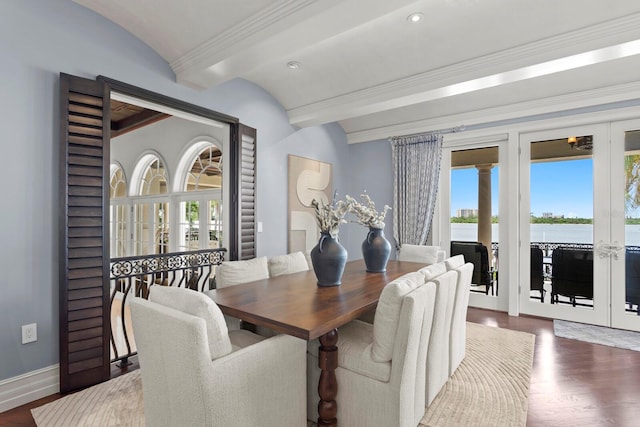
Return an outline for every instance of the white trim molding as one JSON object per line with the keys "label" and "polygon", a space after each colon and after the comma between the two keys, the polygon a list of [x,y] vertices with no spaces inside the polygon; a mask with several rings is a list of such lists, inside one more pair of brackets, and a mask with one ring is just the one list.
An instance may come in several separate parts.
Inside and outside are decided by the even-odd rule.
{"label": "white trim molding", "polygon": [[508,105],[447,116],[404,123],[396,125],[386,126],[348,133],[347,138],[349,144],[373,141],[387,138],[393,135],[399,135],[416,133],[458,126],[462,125],[467,127],[508,120],[531,117],[531,120],[535,120],[535,115],[550,114],[566,111],[640,99],[640,81],[619,85],[550,97]]}
{"label": "white trim molding", "polygon": [[[416,104],[528,79],[636,54],[640,43],[640,13],[624,17],[538,41],[414,75],[293,108],[287,109],[291,125],[312,126]],[[632,44],[635,49],[627,49]]]}
{"label": "white trim molding", "polygon": [[33,401],[59,392],[59,365],[56,364],[11,378],[0,381],[0,413],[4,412],[19,406],[29,403]]}

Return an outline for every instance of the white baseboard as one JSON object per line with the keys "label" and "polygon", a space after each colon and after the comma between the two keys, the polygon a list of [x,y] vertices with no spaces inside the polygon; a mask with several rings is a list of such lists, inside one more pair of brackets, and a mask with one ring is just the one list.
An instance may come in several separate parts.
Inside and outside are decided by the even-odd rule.
{"label": "white baseboard", "polygon": [[59,392],[59,366],[58,364],[23,374],[15,377],[0,381],[0,413],[1,413],[36,400]]}

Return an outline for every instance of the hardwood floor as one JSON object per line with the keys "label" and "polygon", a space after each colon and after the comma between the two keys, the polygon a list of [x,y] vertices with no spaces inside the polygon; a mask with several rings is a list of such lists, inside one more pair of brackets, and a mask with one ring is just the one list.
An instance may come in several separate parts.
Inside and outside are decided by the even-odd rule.
{"label": "hardwood floor", "polygon": [[536,337],[534,360],[530,388],[527,426],[535,427],[572,426],[614,426],[618,427],[635,426],[640,425],[640,352],[620,349],[561,338],[554,337],[552,320],[524,316],[511,317],[504,313],[478,309],[469,309],[467,319],[472,322],[533,333]]}
{"label": "hardwood floor", "polygon": [[[510,317],[505,313],[469,308],[468,320],[477,323],[533,333],[536,337],[534,362],[530,390],[527,426],[533,427],[576,426],[610,426],[623,427],[640,425],[640,352],[619,349],[555,337],[553,333],[553,321],[526,316]],[[35,426],[30,413],[31,409],[57,399],[60,395],[53,395],[0,414],[0,427]],[[116,368],[111,373],[118,375],[123,371]],[[134,363],[129,369],[138,368]]]}

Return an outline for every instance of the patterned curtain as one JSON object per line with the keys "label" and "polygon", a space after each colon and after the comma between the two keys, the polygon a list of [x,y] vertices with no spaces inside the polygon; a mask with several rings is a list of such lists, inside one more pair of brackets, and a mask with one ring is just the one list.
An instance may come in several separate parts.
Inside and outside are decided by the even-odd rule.
{"label": "patterned curtain", "polygon": [[422,245],[426,244],[429,233],[437,195],[443,140],[442,135],[435,133],[425,133],[416,135],[391,137],[394,180],[394,201],[393,216],[394,236],[398,249],[403,243]]}

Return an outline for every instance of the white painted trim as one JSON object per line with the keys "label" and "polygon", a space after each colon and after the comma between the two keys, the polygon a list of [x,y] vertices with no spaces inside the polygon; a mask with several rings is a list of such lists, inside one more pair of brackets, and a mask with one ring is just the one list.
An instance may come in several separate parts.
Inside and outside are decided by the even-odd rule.
{"label": "white painted trim", "polygon": [[284,0],[278,2],[274,2],[267,7],[259,11],[238,24],[212,38],[178,58],[169,62],[170,66],[178,78],[182,75],[199,70],[200,66],[208,67],[224,58],[225,52],[255,34],[263,31],[278,22],[297,12],[310,6],[319,0]]}
{"label": "white painted trim", "polygon": [[590,107],[611,103],[640,99],[640,81],[619,85],[551,97],[458,114],[382,127],[347,133],[347,139],[349,144],[385,139],[391,136],[409,134],[461,126],[469,126],[519,118],[524,118],[541,114],[551,114],[574,109]]}
{"label": "white painted trim", "polygon": [[36,400],[59,392],[59,366],[58,364],[30,372],[11,378],[0,381],[0,413],[1,413]]}
{"label": "white painted trim", "polygon": [[[378,112],[387,109],[391,109],[457,94],[458,90],[441,89],[460,83],[467,82],[501,73],[514,71],[524,67],[590,51],[596,46],[604,47],[640,39],[640,14],[633,14],[628,16],[516,47],[437,69],[381,84],[287,110],[291,124],[299,126],[310,126]],[[528,78],[525,73],[521,78]]]}

